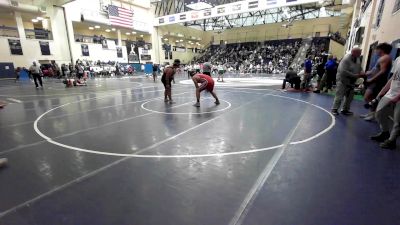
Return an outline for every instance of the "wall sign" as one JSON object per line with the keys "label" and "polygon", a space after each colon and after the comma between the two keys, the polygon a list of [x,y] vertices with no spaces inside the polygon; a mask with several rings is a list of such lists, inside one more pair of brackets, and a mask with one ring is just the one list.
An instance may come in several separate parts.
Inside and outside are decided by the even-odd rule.
{"label": "wall sign", "polygon": [[116,47],[117,55],[118,58],[122,58],[123,56],[122,52],[122,48],[120,47]]}
{"label": "wall sign", "polygon": [[51,55],[49,46],[49,42],[45,41],[39,41],[39,43],[42,55]]}
{"label": "wall sign", "polygon": [[89,49],[87,44],[81,44],[82,56],[89,56]]}
{"label": "wall sign", "polygon": [[23,55],[23,53],[20,40],[12,39],[8,39],[9,47],[10,47],[10,51],[12,55]]}

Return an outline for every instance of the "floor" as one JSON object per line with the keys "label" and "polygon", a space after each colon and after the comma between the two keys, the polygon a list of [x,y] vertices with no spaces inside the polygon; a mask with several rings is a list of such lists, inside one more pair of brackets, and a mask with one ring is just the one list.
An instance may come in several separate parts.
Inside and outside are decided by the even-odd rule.
{"label": "floor", "polygon": [[[247,86],[241,82],[217,86],[216,90],[222,105],[215,106],[211,95],[203,93],[200,108],[194,108],[194,86],[180,77],[172,88],[176,104],[169,105],[163,102],[163,88],[160,82],[154,83],[148,78],[138,77],[123,79],[102,79],[90,80],[87,87],[66,88],[58,81],[46,80],[44,89],[35,90],[31,83],[0,85],[0,98],[10,103],[0,114],[0,157],[9,158],[9,166],[0,170],[0,225],[7,225],[104,225],[226,225],[243,224],[247,225],[356,224],[400,224],[400,151],[381,151],[377,144],[368,140],[368,136],[378,130],[377,124],[365,122],[355,116],[349,117],[339,116],[335,118],[329,112],[333,96],[312,94],[283,92],[276,86]],[[358,114],[365,112],[361,102],[354,102],[354,111]]]}

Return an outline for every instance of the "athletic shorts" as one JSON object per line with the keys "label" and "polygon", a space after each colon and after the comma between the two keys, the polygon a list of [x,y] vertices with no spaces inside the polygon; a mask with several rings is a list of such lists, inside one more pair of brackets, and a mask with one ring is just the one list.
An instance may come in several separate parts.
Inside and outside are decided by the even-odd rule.
{"label": "athletic shorts", "polygon": [[203,74],[205,74],[209,76],[211,76],[211,72],[203,72]]}
{"label": "athletic shorts", "polygon": [[[162,82],[165,88],[166,88],[167,83],[166,80],[165,76],[164,74],[161,78],[161,82]],[[171,88],[172,80],[172,79],[170,79],[168,84]]]}
{"label": "athletic shorts", "polygon": [[199,88],[200,92],[204,90],[206,90],[210,92],[213,91],[214,87],[214,81],[211,79],[203,79],[201,84]]}
{"label": "athletic shorts", "polygon": [[371,91],[373,96],[373,97],[377,97],[380,92],[386,84],[387,83],[381,82],[377,82],[379,83],[373,83],[369,85],[368,85],[367,89]]}
{"label": "athletic shorts", "polygon": [[224,70],[220,70],[219,69],[218,74],[223,75],[225,71]]}

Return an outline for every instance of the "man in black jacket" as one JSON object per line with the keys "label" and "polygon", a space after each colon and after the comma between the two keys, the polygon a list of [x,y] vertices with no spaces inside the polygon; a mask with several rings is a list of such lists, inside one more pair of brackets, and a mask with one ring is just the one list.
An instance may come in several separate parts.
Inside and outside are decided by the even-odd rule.
{"label": "man in black jacket", "polygon": [[300,89],[300,85],[301,81],[300,78],[294,70],[290,67],[286,74],[286,76],[284,80],[283,81],[282,89],[285,89],[286,85],[286,82],[290,83],[292,88],[295,87],[296,90]]}

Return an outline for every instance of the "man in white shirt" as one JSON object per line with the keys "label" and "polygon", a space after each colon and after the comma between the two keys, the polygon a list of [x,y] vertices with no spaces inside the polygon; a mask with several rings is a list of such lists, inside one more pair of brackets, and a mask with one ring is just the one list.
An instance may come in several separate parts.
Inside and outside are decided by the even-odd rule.
{"label": "man in white shirt", "polygon": [[[396,149],[396,139],[400,132],[400,56],[395,61],[393,65],[391,73],[393,74],[391,78],[380,92],[376,100],[377,102],[380,99],[376,112],[376,118],[380,126],[381,130],[382,131],[378,134],[369,138],[376,141],[381,142],[380,146],[385,149]],[[388,117],[393,115],[393,121]]]}

